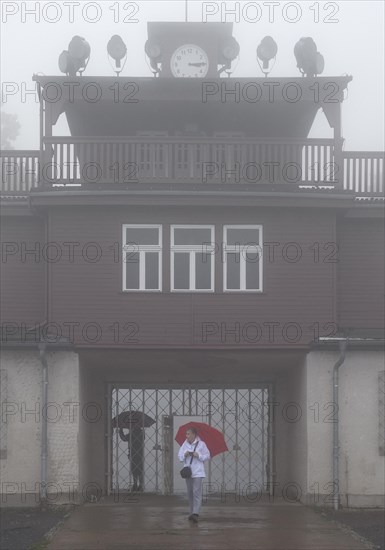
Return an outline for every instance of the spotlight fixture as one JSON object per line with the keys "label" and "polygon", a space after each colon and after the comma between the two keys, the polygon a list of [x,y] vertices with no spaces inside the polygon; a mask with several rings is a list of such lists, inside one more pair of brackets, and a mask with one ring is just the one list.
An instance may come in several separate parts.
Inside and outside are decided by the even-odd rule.
{"label": "spotlight fixture", "polygon": [[71,58],[74,59],[75,63],[78,67],[77,66],[77,71],[82,72],[84,71],[88,63],[90,56],[91,49],[89,43],[82,37],[78,36],[74,36],[71,41],[68,47],[68,52]]}
{"label": "spotlight fixture", "polygon": [[148,39],[145,44],[145,52],[149,59],[151,68],[155,77],[159,74],[161,70],[159,64],[162,58],[162,51],[160,46],[157,42],[152,39]]}
{"label": "spotlight fixture", "polygon": [[239,56],[240,48],[239,44],[234,37],[230,37],[223,41],[220,48],[218,64],[223,66],[218,70],[218,74],[220,74],[224,71],[226,71],[230,77],[230,74],[232,61],[233,61]]}
{"label": "spotlight fixture", "polygon": [[295,45],[294,50],[294,54],[297,62],[297,66],[303,76],[314,77],[314,76],[322,73],[324,69],[324,57],[317,51],[317,47],[314,41],[311,37],[302,37]]}
{"label": "spotlight fixture", "polygon": [[[123,69],[127,58],[127,48],[122,38],[118,35],[112,36],[107,45],[107,51],[109,55],[115,62],[115,70],[118,77]],[[121,63],[124,58],[123,64]]]}
{"label": "spotlight fixture", "polygon": [[72,77],[76,76],[76,69],[74,63],[67,50],[65,50],[60,54],[59,58],[58,63],[60,71],[64,73],[68,76]]}
{"label": "spotlight fixture", "polygon": [[270,66],[270,62],[273,60],[275,61],[278,49],[277,44],[271,36],[265,36],[257,48],[257,57],[258,63],[262,71],[265,75],[266,78],[268,74],[272,69],[274,65]]}
{"label": "spotlight fixture", "polygon": [[83,38],[79,36],[74,36],[71,41],[68,47],[68,50],[64,50],[59,57],[59,69],[64,73],[70,76],[76,76],[77,71],[81,74],[85,69],[89,61],[91,49],[89,43]]}

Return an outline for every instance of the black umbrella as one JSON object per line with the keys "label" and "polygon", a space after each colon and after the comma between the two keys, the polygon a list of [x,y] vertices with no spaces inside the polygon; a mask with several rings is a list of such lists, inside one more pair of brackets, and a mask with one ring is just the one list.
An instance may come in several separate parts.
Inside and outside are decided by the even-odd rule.
{"label": "black umbrella", "polygon": [[141,428],[142,427],[149,427],[157,421],[146,414],[140,411],[123,411],[116,417],[112,418],[112,428],[122,428],[131,429],[135,427]]}

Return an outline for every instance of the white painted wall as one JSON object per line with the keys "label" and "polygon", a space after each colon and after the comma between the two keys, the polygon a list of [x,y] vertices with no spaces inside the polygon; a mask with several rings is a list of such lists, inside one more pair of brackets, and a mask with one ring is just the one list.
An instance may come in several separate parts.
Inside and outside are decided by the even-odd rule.
{"label": "white painted wall", "polygon": [[[341,502],[343,506],[384,506],[385,456],[380,456],[378,447],[379,439],[378,375],[384,368],[384,352],[374,351],[348,351],[344,364],[340,367],[339,400],[340,466],[340,484]],[[307,428],[308,448],[308,470],[307,491],[310,502],[319,491],[319,504],[331,505],[332,455],[332,444],[333,422],[336,418],[336,409],[332,401],[332,381],[333,367],[339,356],[338,352],[330,352],[314,351],[307,356],[307,398],[308,420]]]}
{"label": "white painted wall", "polygon": [[[303,364],[276,377],[276,446],[278,494],[285,485],[294,482],[300,486],[302,500],[311,504],[332,505],[332,440],[334,407],[332,401],[332,371],[339,354],[331,351],[312,351]],[[86,484],[105,485],[105,384],[107,380],[107,371],[101,376],[85,376],[80,385],[78,356],[71,352],[49,352],[47,356],[49,365],[48,418],[49,453],[48,458],[48,488],[52,502],[58,502]],[[372,351],[348,351],[345,362],[340,369],[340,481],[341,501],[343,506],[384,506],[384,482],[385,458],[378,453],[378,373],[384,369],[384,353]],[[4,350],[1,367],[6,373],[7,387],[6,402],[2,407],[2,421],[7,423],[6,438],[7,457],[0,460],[2,505],[18,505],[34,504],[40,481],[40,449],[42,418],[41,395],[41,366],[38,352],[30,350],[11,351]],[[282,408],[292,401],[301,407],[301,415],[296,422],[288,422]],[[89,407],[84,412],[84,406],[92,402],[97,403],[104,414],[96,423],[91,417],[96,411]],[[295,413],[293,409],[286,409],[286,415]]]}
{"label": "white painted wall", "polygon": [[289,369],[279,377],[276,383],[276,390],[274,401],[275,428],[276,432],[275,440],[276,474],[275,482],[276,484],[274,493],[276,497],[291,502],[297,499],[304,500],[307,492],[307,421],[306,388],[306,368],[302,363],[295,368]]}
{"label": "white painted wall", "polygon": [[2,505],[31,505],[39,503],[42,423],[44,415],[48,421],[48,450],[47,489],[50,502],[54,503],[72,498],[79,488],[79,463],[78,442],[79,420],[79,379],[78,358],[76,354],[71,352],[51,352],[47,354],[48,368],[48,406],[45,410],[42,405],[42,368],[38,351],[27,350],[3,350],[1,358],[1,367],[6,373],[7,386],[5,394],[6,401],[2,403],[2,422],[6,423],[6,458],[0,459]]}

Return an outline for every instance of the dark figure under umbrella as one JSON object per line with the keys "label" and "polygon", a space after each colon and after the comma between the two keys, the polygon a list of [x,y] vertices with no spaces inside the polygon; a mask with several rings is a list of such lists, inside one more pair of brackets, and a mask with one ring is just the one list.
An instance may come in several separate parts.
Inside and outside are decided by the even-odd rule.
{"label": "dark figure under umbrella", "polygon": [[132,490],[142,492],[144,483],[144,438],[145,436],[144,431],[141,427],[135,426],[130,429],[127,434],[124,433],[123,428],[119,428],[119,433],[120,437],[123,441],[128,442],[128,458],[131,463],[131,470],[133,477],[133,486]]}

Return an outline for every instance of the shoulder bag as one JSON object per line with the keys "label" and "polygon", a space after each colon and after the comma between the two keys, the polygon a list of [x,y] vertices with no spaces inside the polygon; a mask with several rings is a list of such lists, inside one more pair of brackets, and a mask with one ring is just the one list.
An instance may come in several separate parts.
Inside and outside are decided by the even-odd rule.
{"label": "shoulder bag", "polygon": [[[190,466],[185,466],[180,470],[180,474],[183,479],[191,478],[192,477],[192,473],[191,466],[193,458],[193,455],[191,455]],[[198,444],[198,440],[197,443],[195,445],[193,453],[196,449]]]}

